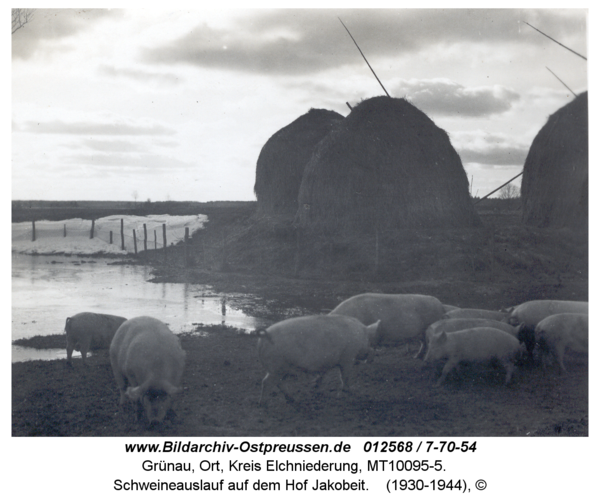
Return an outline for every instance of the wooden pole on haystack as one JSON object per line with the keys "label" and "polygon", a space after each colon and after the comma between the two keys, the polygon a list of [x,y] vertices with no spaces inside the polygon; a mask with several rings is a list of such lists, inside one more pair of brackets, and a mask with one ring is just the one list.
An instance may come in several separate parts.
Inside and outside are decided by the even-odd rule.
{"label": "wooden pole on haystack", "polygon": [[370,69],[377,80],[388,97],[391,97],[387,91],[371,66],[354,38],[350,32],[341,19],[341,18],[337,17],[348,33],[350,37],[353,41],[369,68]]}
{"label": "wooden pole on haystack", "polygon": [[561,80],[553,71],[546,66],[547,70],[551,73],[567,88],[573,95],[577,97],[578,95],[566,85],[566,83]]}
{"label": "wooden pole on haystack", "polygon": [[526,24],[543,35],[556,43],[566,49],[587,61],[587,58],[573,50],[561,43],[544,33],[530,24],[526,22],[524,23]]}
{"label": "wooden pole on haystack", "polygon": [[482,201],[508,184],[523,174],[523,172],[520,173],[503,184],[477,201],[473,203],[475,205]]}

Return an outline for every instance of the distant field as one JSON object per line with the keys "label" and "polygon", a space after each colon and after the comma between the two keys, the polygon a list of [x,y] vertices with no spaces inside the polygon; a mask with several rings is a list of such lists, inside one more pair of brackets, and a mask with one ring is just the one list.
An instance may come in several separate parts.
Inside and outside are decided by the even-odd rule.
{"label": "distant field", "polygon": [[[63,220],[72,218],[93,219],[117,214],[136,215],[161,214],[182,215],[204,213],[223,210],[245,210],[251,213],[256,206],[256,201],[216,201],[204,202],[182,201],[146,202],[118,201],[61,201],[27,200],[14,200],[12,204],[12,223],[43,219],[52,221]],[[481,201],[475,200],[477,212],[485,214],[520,210],[520,199],[501,199],[495,198]]]}

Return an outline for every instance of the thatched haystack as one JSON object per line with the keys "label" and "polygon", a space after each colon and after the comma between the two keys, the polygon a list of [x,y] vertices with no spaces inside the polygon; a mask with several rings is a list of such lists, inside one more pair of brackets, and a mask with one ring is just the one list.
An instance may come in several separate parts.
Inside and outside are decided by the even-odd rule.
{"label": "thatched haystack", "polygon": [[521,193],[523,209],[523,224],[541,227],[566,227],[585,230],[588,225],[588,98],[586,91],[550,116],[547,122],[536,136],[531,146],[524,165]]}
{"label": "thatched haystack", "polygon": [[306,164],[310,158],[315,147],[332,129],[335,124],[343,119],[342,115],[332,111],[321,109],[312,109],[274,134],[263,147],[258,158],[254,191],[257,198],[257,214],[264,216],[294,216],[298,207],[298,193],[302,177]]}
{"label": "thatched haystack", "polygon": [[459,156],[452,146],[446,132],[439,128],[421,111],[404,99],[391,98],[382,96],[363,101],[318,145],[306,167],[299,195],[298,219],[303,227],[354,234],[402,228],[464,227],[481,224],[470,199],[468,180]]}

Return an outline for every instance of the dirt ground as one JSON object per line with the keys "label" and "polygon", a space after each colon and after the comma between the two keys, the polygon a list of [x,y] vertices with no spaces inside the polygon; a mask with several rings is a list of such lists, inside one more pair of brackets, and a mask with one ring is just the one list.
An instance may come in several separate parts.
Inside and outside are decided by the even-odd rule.
{"label": "dirt ground", "polygon": [[209,335],[185,334],[181,340],[188,357],[183,381],[184,391],[174,406],[175,412],[161,425],[149,428],[142,422],[136,422],[133,408],[119,409],[119,397],[106,351],[99,351],[90,359],[87,369],[78,358],[70,369],[64,361],[13,363],[13,436],[410,436],[580,436],[588,434],[588,388],[586,355],[570,354],[566,360],[569,371],[562,377],[555,368],[519,366],[510,385],[504,386],[504,369],[481,365],[465,366],[450,376],[440,388],[432,387],[441,365],[429,365],[413,358],[417,346],[381,349],[372,364],[356,364],[352,394],[339,393],[340,382],[337,371],[330,371],[318,392],[313,390],[310,378],[302,376],[288,383],[297,400],[291,406],[277,390],[270,394],[266,406],[258,406],[263,371],[257,357],[255,337],[226,327],[202,327],[200,333]]}
{"label": "dirt ground", "polygon": [[[340,381],[336,370],[329,372],[319,391],[314,391],[308,378],[292,379],[290,387],[298,400],[290,406],[279,392],[273,392],[264,407],[257,406],[264,372],[258,359],[255,335],[224,326],[198,326],[195,333],[179,334],[187,356],[182,393],[164,424],[150,428],[136,421],[133,409],[120,410],[118,393],[106,350],[93,353],[86,368],[78,358],[69,368],[64,361],[37,361],[12,364],[12,436],[471,436],[588,436],[588,355],[566,354],[567,374],[560,375],[556,366],[521,365],[508,386],[503,385],[504,370],[486,365],[463,366],[440,387],[432,387],[442,365],[429,365],[413,358],[419,343],[379,350],[373,364],[357,364],[352,394],[338,393]],[[329,246],[329,258],[311,262],[306,254],[299,269],[291,252],[297,241],[274,230],[258,254],[257,244],[245,238],[247,215],[237,213],[230,221],[224,217],[203,233],[202,255],[196,255],[192,267],[182,267],[177,256],[156,270],[156,281],[184,281],[210,284],[216,291],[254,293],[262,300],[246,305],[232,293],[228,299],[250,315],[277,321],[289,317],[326,311],[351,295],[368,291],[430,294],[445,303],[465,307],[499,309],[537,298],[588,300],[587,237],[558,231],[526,230],[514,224],[515,211],[485,215],[486,229],[465,233],[444,234],[439,237],[412,235],[411,250],[396,248],[397,254],[384,253],[376,271],[343,260],[344,248]],[[237,233],[243,237],[227,246],[227,260],[210,259],[210,245],[224,242],[224,227],[231,236]],[[46,345],[64,348],[64,335],[44,337]]]}

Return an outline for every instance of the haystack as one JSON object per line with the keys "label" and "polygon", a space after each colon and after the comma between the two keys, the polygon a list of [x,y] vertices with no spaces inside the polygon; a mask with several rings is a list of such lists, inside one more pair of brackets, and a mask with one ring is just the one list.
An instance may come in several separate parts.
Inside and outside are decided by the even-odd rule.
{"label": "haystack", "polygon": [[521,193],[523,209],[523,224],[541,227],[566,227],[585,230],[588,225],[588,98],[586,91],[550,116],[547,122],[536,136],[531,146],[524,165]]}
{"label": "haystack", "polygon": [[479,225],[480,220],[473,207],[469,192],[468,180],[459,156],[451,144],[448,135],[421,111],[404,99],[391,98],[382,96],[363,101],[318,145],[306,167],[299,194],[299,205],[297,217],[303,227],[318,228],[328,231],[339,230],[350,234],[406,228],[463,227]]}
{"label": "haystack", "polygon": [[312,109],[274,134],[263,147],[258,158],[254,191],[257,198],[257,214],[271,216],[294,216],[298,207],[298,193],[302,177],[306,164],[310,158],[315,147],[332,129],[335,124],[343,119],[342,115],[332,111],[321,109]]}

